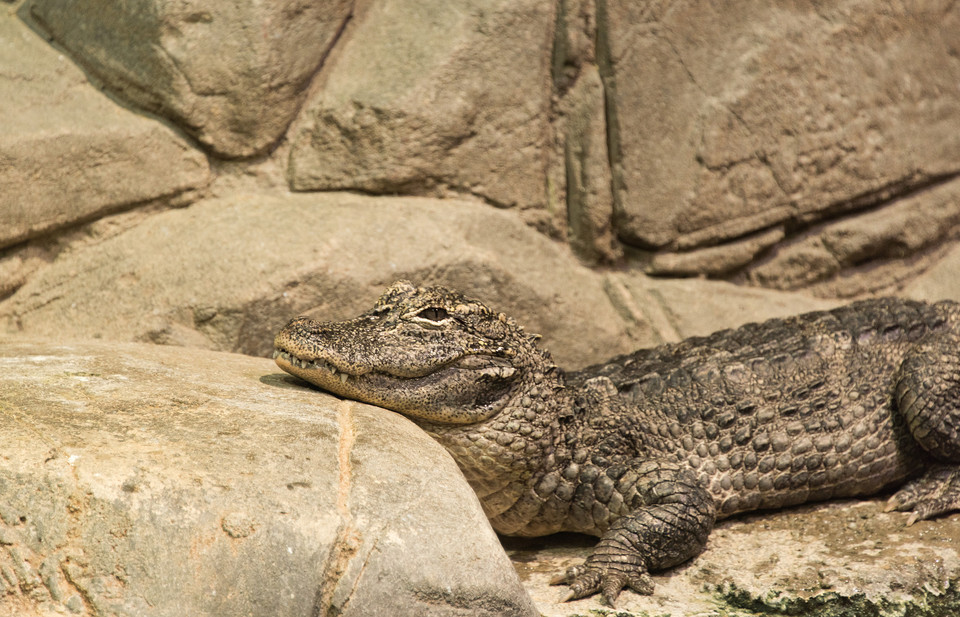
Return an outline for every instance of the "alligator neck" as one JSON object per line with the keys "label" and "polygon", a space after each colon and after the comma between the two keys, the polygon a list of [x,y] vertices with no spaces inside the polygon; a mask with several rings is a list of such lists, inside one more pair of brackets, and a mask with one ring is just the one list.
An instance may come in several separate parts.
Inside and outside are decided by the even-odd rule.
{"label": "alligator neck", "polygon": [[488,515],[492,517],[510,508],[533,478],[553,466],[552,460],[560,430],[559,418],[572,408],[572,400],[564,385],[564,373],[555,367],[545,370],[532,370],[521,382],[502,410],[496,415],[482,422],[464,425],[419,423],[428,433],[448,449],[460,467],[465,477],[477,493]]}

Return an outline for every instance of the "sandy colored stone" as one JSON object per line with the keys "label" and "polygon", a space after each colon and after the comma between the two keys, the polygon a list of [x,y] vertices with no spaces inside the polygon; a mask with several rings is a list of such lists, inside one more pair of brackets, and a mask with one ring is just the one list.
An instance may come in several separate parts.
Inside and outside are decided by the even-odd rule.
{"label": "sandy colored stone", "polygon": [[322,394],[283,374],[269,360],[180,348],[101,342],[52,343],[7,338],[0,340],[0,576],[0,613],[3,617],[65,614],[143,617],[197,615],[465,615],[537,615],[481,510],[479,503],[446,451],[400,415]]}
{"label": "sandy colored stone", "polygon": [[649,345],[677,342],[687,337],[702,336],[724,329],[738,327],[747,323],[833,308],[839,304],[836,300],[814,298],[801,294],[781,292],[738,286],[727,282],[692,279],[654,279],[634,274],[611,273],[604,276],[604,290],[627,324],[648,324],[653,340]]}
{"label": "sandy colored stone", "polygon": [[929,301],[935,301],[945,299],[960,301],[960,246],[956,246],[934,265],[906,286],[903,291],[903,295],[911,298]]}
{"label": "sandy colored stone", "polygon": [[896,201],[884,207],[815,226],[803,233],[782,242],[760,263],[747,269],[746,278],[754,284],[783,289],[797,288],[830,278],[842,270],[870,260],[901,259],[933,246],[938,242],[958,235],[957,229],[960,224],[960,180],[954,179]]}
{"label": "sandy colored stone", "polygon": [[757,256],[784,239],[785,233],[782,227],[775,227],[719,246],[710,246],[683,252],[664,251],[656,252],[651,255],[645,270],[651,274],[681,276],[702,275],[721,276],[737,270],[751,263]]}
{"label": "sandy colored stone", "polygon": [[217,154],[230,158],[261,154],[280,139],[305,97],[307,87],[350,15],[352,3],[347,0],[335,0],[321,3],[296,0],[267,3],[153,0],[136,0],[120,3],[107,0],[31,0],[24,11],[119,97],[170,119]]}
{"label": "sandy colored stone", "polygon": [[261,355],[271,354],[273,336],[288,319],[302,312],[327,320],[350,318],[368,309],[387,286],[401,277],[422,284],[445,284],[468,293],[521,320],[529,330],[544,335],[544,344],[567,366],[580,366],[632,349],[652,339],[640,324],[629,337],[594,273],[577,262],[562,244],[549,240],[508,213],[471,201],[373,197],[341,193],[275,195],[251,193],[198,202],[189,208],[158,213],[132,229],[93,245],[73,250],[36,274],[0,307],[0,318],[7,330],[52,337],[68,331],[77,336],[168,343]]}
{"label": "sandy colored stone", "polygon": [[447,192],[476,195],[500,206],[544,207],[546,202],[546,164],[550,95],[550,51],[555,17],[553,4],[539,0],[476,2],[472,0],[434,0],[411,3],[398,0],[358,1],[353,19],[318,76],[315,95],[304,106],[303,121],[292,129],[289,180],[295,190],[357,190],[374,193],[432,195]]}
{"label": "sandy colored stone", "polygon": [[208,184],[210,174],[206,157],[166,126],[121,108],[90,84],[80,70],[7,11],[0,11],[0,100],[4,100],[0,152],[0,248],[144,202],[174,199]]}
{"label": "sandy colored stone", "polygon": [[960,100],[955,94],[960,68],[955,59],[960,46],[960,9],[948,0],[900,5],[854,0],[825,4],[793,2],[762,4],[752,2],[714,3],[698,0],[664,4],[605,2],[620,150],[613,154],[622,173],[623,191],[617,194],[619,235],[627,242],[649,247],[693,248],[735,238],[787,221],[804,226],[829,214],[878,203],[960,169]]}
{"label": "sandy colored stone", "polygon": [[396,279],[407,278],[419,284],[441,284],[460,290],[517,319],[530,331],[543,335],[542,344],[564,368],[577,368],[656,343],[830,305],[801,294],[769,291],[712,281],[651,279],[641,274],[596,273],[580,264],[563,245],[547,239],[509,214],[467,201],[372,197],[347,194],[247,194],[201,201],[186,209],[158,213],[122,232],[63,253],[52,264],[33,273],[18,291],[0,304],[0,323],[6,331],[56,338],[64,333],[91,338],[154,342],[263,355],[271,354],[273,336],[290,317],[304,313],[323,320],[349,319],[370,308],[383,290]]}
{"label": "sandy colored stone", "polygon": [[568,236],[571,248],[587,262],[613,263],[623,255],[613,227],[613,188],[607,148],[607,127],[605,115],[604,89],[599,72],[594,65],[585,65],[564,100],[564,154]]}

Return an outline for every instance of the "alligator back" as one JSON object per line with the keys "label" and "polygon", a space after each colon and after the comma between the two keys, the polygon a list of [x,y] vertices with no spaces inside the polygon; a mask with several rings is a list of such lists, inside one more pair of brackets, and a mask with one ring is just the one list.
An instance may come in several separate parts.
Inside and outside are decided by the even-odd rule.
{"label": "alligator back", "polygon": [[929,304],[893,299],[861,301],[841,308],[753,324],[625,355],[569,375],[568,384],[574,388],[592,378],[605,377],[614,383],[629,413],[621,431],[630,433],[638,456],[671,460],[691,465],[716,500],[720,517],[750,510],[874,492],[913,473],[928,457],[911,436],[894,400],[898,373],[905,356],[921,339],[946,329],[957,330],[958,312],[956,303]]}

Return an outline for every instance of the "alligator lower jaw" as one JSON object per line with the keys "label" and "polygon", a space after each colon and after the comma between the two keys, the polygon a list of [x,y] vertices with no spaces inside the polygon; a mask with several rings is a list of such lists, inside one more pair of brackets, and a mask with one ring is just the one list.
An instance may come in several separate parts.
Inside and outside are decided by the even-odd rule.
{"label": "alligator lower jaw", "polygon": [[339,376],[340,382],[345,382],[351,377],[357,376],[339,370],[332,364],[321,359],[311,360],[304,360],[286,351],[279,349],[275,349],[273,356],[274,360],[284,369],[288,367],[296,369],[319,372],[326,372],[333,376]]}
{"label": "alligator lower jaw", "polygon": [[307,360],[278,348],[274,353],[274,360],[281,369],[329,392],[340,396],[385,406],[374,393],[381,392],[390,392],[402,383],[414,380],[374,370],[356,374],[343,371],[330,362],[322,359]]}
{"label": "alligator lower jaw", "polygon": [[306,360],[278,347],[273,356],[278,366],[285,371],[332,394],[396,411],[413,419],[438,424],[471,424],[488,419],[502,408],[511,389],[518,371],[505,360],[491,357],[469,356],[458,358],[421,376],[398,376],[376,370],[355,374],[345,372],[323,359]]}
{"label": "alligator lower jaw", "polygon": [[285,371],[337,396],[356,400],[398,411],[404,410],[397,402],[395,392],[402,392],[407,389],[421,387],[437,378],[437,373],[432,373],[424,377],[411,378],[394,376],[388,373],[373,370],[358,374],[346,373],[324,359],[305,360],[280,348],[274,352],[274,358],[278,366]]}

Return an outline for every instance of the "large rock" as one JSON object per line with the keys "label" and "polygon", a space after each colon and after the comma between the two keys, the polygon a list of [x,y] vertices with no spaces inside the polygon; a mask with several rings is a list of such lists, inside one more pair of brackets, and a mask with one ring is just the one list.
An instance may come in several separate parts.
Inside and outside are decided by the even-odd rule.
{"label": "large rock", "polygon": [[608,138],[604,90],[599,71],[593,64],[586,64],[561,102],[562,117],[559,121],[562,125],[563,156],[558,158],[563,161],[564,179],[555,185],[565,188],[568,237],[571,247],[580,257],[590,262],[617,262],[622,256],[622,249],[617,239],[613,223],[613,188],[607,146]]}
{"label": "large rock", "polygon": [[292,129],[289,180],[295,190],[357,190],[374,193],[433,194],[446,191],[476,195],[501,206],[544,207],[547,201],[545,168],[549,146],[550,48],[555,17],[552,3],[535,0],[502,0],[478,3],[473,0],[432,0],[413,3],[400,0],[359,2],[352,23],[320,72],[315,96],[306,105],[303,124]]}
{"label": "large rock", "polygon": [[742,1],[721,4],[699,0],[661,4],[605,1],[602,28],[607,29],[619,147],[613,155],[618,171],[618,232],[623,240],[641,246],[684,250],[739,238],[760,230],[785,225],[788,232],[839,213],[871,206],[960,169],[960,99],[956,95],[960,66],[955,60],[960,47],[960,7],[947,0],[893,6],[887,3],[849,0],[825,4],[800,2],[761,3]]}
{"label": "large rock", "polygon": [[206,157],[163,124],[137,115],[116,105],[89,83],[80,70],[10,14],[3,10],[0,14],[0,100],[4,101],[0,150],[0,249],[114,211],[152,201],[168,200],[206,185],[210,178]]}
{"label": "large rock", "polygon": [[192,0],[183,3],[170,0],[133,0],[125,3],[108,0],[29,0],[29,14],[82,65],[99,77],[112,92],[149,110],[169,118],[215,152],[226,157],[249,156],[263,152],[280,139],[304,99],[307,87],[350,15],[352,3],[347,0],[316,2],[301,0],[259,2]]}
{"label": "large rock", "polygon": [[720,330],[737,327],[747,323],[786,317],[812,311],[831,309],[838,305],[838,301],[739,286],[727,282],[692,279],[652,279],[635,274],[611,273],[604,276],[604,288],[611,302],[628,324],[647,324],[656,344],[677,342],[691,336],[704,336]]}
{"label": "large rock", "polygon": [[178,348],[110,343],[57,344],[0,339],[0,608],[3,617],[51,615],[181,616],[260,615],[537,615],[479,505],[450,456],[411,422],[394,413],[321,394],[284,375],[268,360]]}
{"label": "large rock", "polygon": [[415,198],[368,197],[342,193],[274,195],[252,193],[198,202],[189,208],[159,213],[123,234],[67,254],[40,272],[0,306],[0,318],[9,330],[54,337],[67,330],[77,336],[172,343],[260,355],[271,354],[273,334],[291,317],[305,311],[320,319],[344,319],[370,308],[386,286],[403,277],[423,284],[440,283],[455,287],[517,317],[568,365],[583,365],[652,340],[647,324],[638,324],[627,337],[619,316],[606,298],[600,278],[573,258],[563,245],[549,240],[509,214],[474,202]]}

